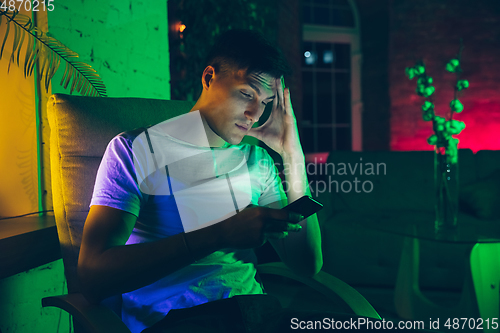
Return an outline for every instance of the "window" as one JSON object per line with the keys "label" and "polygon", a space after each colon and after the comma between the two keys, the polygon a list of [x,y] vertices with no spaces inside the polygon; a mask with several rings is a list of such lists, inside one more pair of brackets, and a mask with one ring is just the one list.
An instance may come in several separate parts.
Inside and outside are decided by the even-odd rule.
{"label": "window", "polygon": [[354,4],[352,0],[303,0],[303,9],[302,81],[303,93],[302,117],[299,125],[305,153],[326,152],[333,150],[361,150],[361,118],[360,63],[361,57],[360,53],[358,21]]}
{"label": "window", "polygon": [[304,150],[308,152],[325,152],[333,150],[351,150],[351,139],[350,130],[351,126],[350,111],[350,44],[315,42],[303,42],[303,62],[302,66],[303,90],[303,110],[302,125],[304,136],[310,139],[304,142]]}
{"label": "window", "polygon": [[302,12],[303,14],[303,24],[310,24],[334,26],[355,27],[354,16],[348,0],[303,0]]}

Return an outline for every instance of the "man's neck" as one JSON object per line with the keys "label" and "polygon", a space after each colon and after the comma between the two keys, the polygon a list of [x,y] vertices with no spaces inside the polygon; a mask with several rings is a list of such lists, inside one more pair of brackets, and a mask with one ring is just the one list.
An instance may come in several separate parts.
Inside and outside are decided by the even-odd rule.
{"label": "man's neck", "polygon": [[223,147],[226,143],[222,138],[213,131],[201,112],[200,113],[201,117],[205,131],[206,136],[208,140],[209,146],[215,148],[219,147]]}
{"label": "man's neck", "polygon": [[200,112],[196,110],[192,110],[192,112],[183,115],[174,119],[156,125],[156,129],[174,138],[187,143],[197,146],[209,148],[212,147],[222,147],[227,143],[212,131],[202,116]]}
{"label": "man's neck", "polygon": [[190,111],[191,112],[199,112],[202,120],[203,126],[205,130],[206,138],[208,139],[209,147],[213,148],[226,146],[224,145],[229,144],[217,134],[213,130],[208,123],[203,113],[203,111],[207,106],[204,99],[202,94]]}

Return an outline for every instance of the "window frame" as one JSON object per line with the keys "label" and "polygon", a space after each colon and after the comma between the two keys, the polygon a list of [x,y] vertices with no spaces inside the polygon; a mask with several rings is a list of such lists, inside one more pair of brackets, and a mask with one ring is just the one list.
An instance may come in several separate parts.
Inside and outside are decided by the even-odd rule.
{"label": "window frame", "polygon": [[362,119],[363,105],[361,95],[361,69],[362,57],[360,35],[359,15],[357,9],[353,0],[348,0],[351,8],[354,19],[354,27],[342,27],[330,26],[307,24],[303,24],[302,29],[302,41],[307,42],[347,43],[351,45],[351,123],[351,145],[352,151],[362,151]]}

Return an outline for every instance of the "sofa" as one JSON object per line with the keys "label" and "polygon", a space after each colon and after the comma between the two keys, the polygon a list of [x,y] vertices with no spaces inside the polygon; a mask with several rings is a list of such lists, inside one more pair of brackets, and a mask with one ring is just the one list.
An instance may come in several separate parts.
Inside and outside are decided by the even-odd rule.
{"label": "sofa", "polygon": [[[322,231],[324,263],[323,270],[338,277],[353,286],[384,287],[391,288],[395,286],[402,249],[404,236],[367,227],[367,223],[352,223],[361,214],[368,214],[379,210],[397,212],[411,216],[415,211],[430,215],[429,226],[434,225],[433,214],[435,201],[434,184],[434,151],[393,152],[362,152],[332,151],[325,162],[316,163],[316,169],[309,165],[308,172],[314,197],[325,206],[318,214]],[[459,149],[459,158],[460,210],[458,220],[477,225],[500,225],[500,151],[479,151],[474,154],[470,149]],[[422,289],[437,290],[457,290],[461,288],[466,269],[467,259],[473,244],[455,244],[420,240],[420,285]],[[346,176],[342,169],[343,163],[347,165]],[[375,169],[371,172],[369,163],[373,163]],[[343,187],[336,187],[346,181]],[[329,189],[323,184],[331,184]],[[406,222],[402,218],[401,225]],[[355,181],[358,187],[356,192]]]}

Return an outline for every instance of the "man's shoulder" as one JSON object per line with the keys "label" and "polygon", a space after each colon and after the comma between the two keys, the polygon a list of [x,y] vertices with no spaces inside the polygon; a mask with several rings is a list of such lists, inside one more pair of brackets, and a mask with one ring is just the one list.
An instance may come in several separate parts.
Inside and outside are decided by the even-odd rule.
{"label": "man's shoulder", "polygon": [[140,127],[125,131],[118,134],[114,137],[111,139],[110,144],[120,142],[121,144],[125,144],[129,147],[133,147],[132,146],[137,139],[145,139],[147,136],[147,130],[154,126],[155,125],[149,125],[151,126]]}
{"label": "man's shoulder", "polygon": [[126,131],[125,131],[116,135],[113,139],[116,140],[116,139],[121,140],[132,142],[145,131],[148,127],[141,127],[133,129]]}
{"label": "man's shoulder", "polygon": [[145,156],[150,151],[151,145],[148,141],[147,130],[150,126],[146,127],[140,127],[122,132],[114,136],[109,142],[106,148],[105,157],[131,160],[140,156]]}

